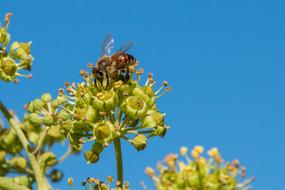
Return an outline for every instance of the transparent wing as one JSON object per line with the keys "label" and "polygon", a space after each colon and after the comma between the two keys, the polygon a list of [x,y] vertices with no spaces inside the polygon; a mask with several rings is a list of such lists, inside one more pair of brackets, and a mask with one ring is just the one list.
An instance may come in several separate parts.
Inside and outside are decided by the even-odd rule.
{"label": "transparent wing", "polygon": [[102,47],[101,54],[101,56],[110,55],[112,50],[114,47],[114,40],[111,34],[112,33],[108,33],[105,37]]}
{"label": "transparent wing", "polygon": [[133,46],[133,42],[129,42],[127,43],[122,46],[121,47],[112,57],[112,61],[116,60],[118,57],[124,53]]}

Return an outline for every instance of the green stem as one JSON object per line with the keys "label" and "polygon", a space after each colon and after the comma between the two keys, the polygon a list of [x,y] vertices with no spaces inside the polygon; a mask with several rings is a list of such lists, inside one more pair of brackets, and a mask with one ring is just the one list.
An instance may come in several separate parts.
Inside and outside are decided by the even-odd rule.
{"label": "green stem", "polygon": [[30,152],[30,145],[25,135],[21,129],[19,124],[13,117],[6,108],[0,100],[0,109],[8,121],[12,128],[16,132],[19,139],[24,148],[25,151],[30,161],[34,172],[34,176],[36,180],[37,184],[37,189],[40,190],[48,190],[50,189],[45,177],[43,170],[41,169],[39,164],[35,156],[35,155]]}
{"label": "green stem", "polygon": [[123,184],[123,165],[122,158],[121,145],[120,138],[116,138],[114,141],[114,145],[116,158],[117,170],[117,181],[121,182],[120,183],[120,187],[122,188]]}
{"label": "green stem", "polygon": [[28,187],[21,185],[18,184],[12,181],[13,180],[5,177],[0,177],[0,189],[3,190],[31,190]]}
{"label": "green stem", "polygon": [[33,153],[35,156],[37,152],[38,153],[42,147],[43,144],[46,136],[47,136],[48,130],[50,129],[49,127],[45,127],[41,133],[40,132],[38,143],[37,141],[37,146],[33,152]]}

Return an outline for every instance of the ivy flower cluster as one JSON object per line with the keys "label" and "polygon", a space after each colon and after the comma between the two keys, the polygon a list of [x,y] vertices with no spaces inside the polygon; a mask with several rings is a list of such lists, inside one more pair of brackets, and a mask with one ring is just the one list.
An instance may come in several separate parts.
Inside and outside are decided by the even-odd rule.
{"label": "ivy flower cluster", "polygon": [[[155,186],[157,190],[199,190],[203,189],[208,190],[245,190],[249,189],[249,186],[254,179],[255,178],[245,179],[246,173],[246,169],[242,166],[240,164],[238,160],[234,160],[231,162],[224,162],[217,148],[213,148],[208,151],[208,158],[203,156],[204,148],[201,146],[196,146],[191,152],[191,157],[187,154],[188,150],[185,146],[180,149],[181,159],[175,154],[170,154],[166,156],[163,163],[159,162],[157,166],[158,174],[151,167],[147,167],[145,171],[147,175],[151,177],[154,182]],[[243,182],[239,181],[243,180]]]}
{"label": "ivy flower cluster", "polygon": [[5,82],[18,82],[17,76],[18,77],[20,77],[31,78],[31,74],[24,74],[18,71],[23,70],[29,71],[31,70],[33,58],[30,52],[31,42],[24,43],[16,41],[12,42],[8,51],[7,46],[9,44],[10,40],[10,35],[7,30],[9,25],[10,19],[12,15],[11,13],[6,13],[5,18],[4,24],[2,27],[0,23],[0,80],[4,81]]}
{"label": "ivy flower cluster", "polygon": [[[58,158],[56,156],[51,150],[52,146],[56,143],[65,141],[65,138],[60,131],[60,122],[64,116],[58,111],[60,106],[64,100],[62,97],[57,97],[54,101],[49,93],[45,93],[41,97],[36,99],[25,106],[27,112],[22,121],[17,120],[17,122],[24,134],[29,140],[30,143],[29,152],[37,156],[40,167],[52,181],[56,181],[61,180],[62,174],[59,170],[55,169],[48,173],[49,169],[54,167],[68,156],[76,151],[70,147],[62,157]],[[24,185],[30,188],[35,179],[32,168],[26,155],[23,154],[24,148],[19,139],[15,131],[11,128],[2,128],[0,131],[0,175],[4,176],[15,172],[21,174],[20,176],[13,178],[14,182],[20,185]]]}
{"label": "ivy flower cluster", "polygon": [[[82,181],[81,184],[84,189],[85,190],[128,190],[129,188],[129,184],[130,183],[126,182],[121,186],[120,182],[117,181],[116,184],[114,181],[112,176],[108,176],[106,180],[105,181],[101,181],[100,179],[92,177],[87,178],[87,179]],[[73,185],[73,178],[71,177],[69,178],[68,178],[67,182],[71,189],[72,190],[74,190]],[[114,188],[114,183],[115,183],[115,187]]]}
{"label": "ivy flower cluster", "polygon": [[[155,101],[171,89],[168,86],[167,82],[164,82],[160,88],[156,91],[153,90],[155,83],[150,73],[144,85],[140,85],[140,78],[144,70],[140,69],[133,72],[128,81],[116,80],[105,81],[99,82],[95,80],[93,75],[83,70],[79,73],[83,76],[84,82],[78,84],[66,82],[65,84],[67,93],[62,89],[59,90],[60,94],[66,101],[61,107],[62,108],[61,115],[67,116],[62,121],[61,128],[61,132],[67,136],[72,146],[76,149],[80,149],[81,145],[87,142],[93,142],[92,148],[84,154],[88,163],[94,163],[98,161],[100,153],[117,138],[126,140],[139,151],[144,149],[147,145],[147,140],[152,137],[157,136],[164,136],[168,128],[164,122],[165,114],[159,112]],[[90,69],[93,66],[89,65]]]}

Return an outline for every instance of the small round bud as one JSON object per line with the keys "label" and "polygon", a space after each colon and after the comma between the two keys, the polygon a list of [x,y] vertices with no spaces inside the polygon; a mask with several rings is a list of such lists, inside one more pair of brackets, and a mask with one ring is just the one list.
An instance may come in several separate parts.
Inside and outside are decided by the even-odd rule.
{"label": "small round bud", "polygon": [[53,125],[49,128],[48,132],[48,136],[55,139],[59,139],[63,136],[62,135],[60,131],[60,127],[62,126],[58,125]]}
{"label": "small round bud", "polygon": [[53,117],[50,115],[46,115],[43,119],[43,123],[47,126],[51,126],[54,122]]}
{"label": "small round bud", "polygon": [[154,128],[154,132],[153,130],[151,134],[153,136],[159,136],[164,137],[167,131],[170,127],[168,126],[157,126]]}
{"label": "small round bud", "polygon": [[24,170],[26,168],[27,164],[27,162],[25,158],[23,157],[14,157],[10,160],[9,161],[9,162],[11,166],[12,167],[17,170]]}
{"label": "small round bud", "polygon": [[139,151],[145,149],[147,145],[147,137],[145,135],[141,134],[137,135],[132,141],[132,145]]}
{"label": "small round bud", "polygon": [[35,99],[33,102],[33,107],[35,111],[41,111],[42,110],[44,105],[42,101],[39,99]]}
{"label": "small round bud", "polygon": [[45,103],[47,103],[51,102],[52,98],[50,94],[48,93],[46,93],[41,96],[41,100]]}
{"label": "small round bud", "polygon": [[63,173],[57,169],[53,169],[49,175],[50,179],[54,182],[59,182],[63,177]]}
{"label": "small round bud", "polygon": [[29,118],[30,123],[36,126],[40,125],[42,122],[42,120],[39,115],[35,113],[31,113],[29,116],[30,120]]}
{"label": "small round bud", "polygon": [[163,126],[164,124],[164,118],[165,114],[162,114],[158,112],[153,110],[149,110],[148,112],[147,110],[147,115],[142,121],[142,127],[145,128],[152,128],[158,125]]}
{"label": "small round bud", "polygon": [[11,77],[12,77],[16,74],[17,68],[17,66],[14,60],[8,57],[4,57],[2,62],[2,60],[0,60],[1,62],[1,67],[0,69],[7,75]]}
{"label": "small round bud", "polygon": [[96,136],[96,141],[103,144],[108,144],[113,140],[114,136],[115,129],[113,124],[109,121],[101,121],[103,122],[96,123],[93,128],[93,134],[95,138]]}

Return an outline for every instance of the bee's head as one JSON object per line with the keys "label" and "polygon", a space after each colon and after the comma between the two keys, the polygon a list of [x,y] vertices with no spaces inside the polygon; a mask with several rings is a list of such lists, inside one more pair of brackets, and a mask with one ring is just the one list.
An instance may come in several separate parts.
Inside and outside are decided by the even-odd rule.
{"label": "bee's head", "polygon": [[104,56],[100,58],[96,63],[96,68],[100,70],[100,69],[104,69],[110,62],[110,57]]}

